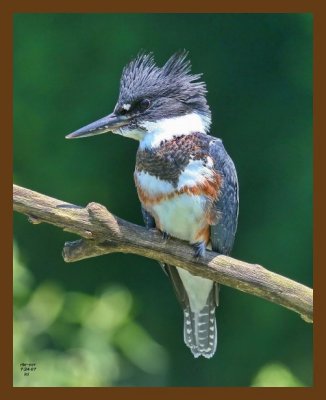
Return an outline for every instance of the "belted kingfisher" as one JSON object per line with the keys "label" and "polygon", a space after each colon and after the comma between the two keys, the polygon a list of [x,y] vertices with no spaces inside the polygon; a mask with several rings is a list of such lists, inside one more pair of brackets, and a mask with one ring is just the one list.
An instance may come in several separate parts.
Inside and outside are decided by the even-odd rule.
{"label": "belted kingfisher", "polygon": [[[157,66],[152,53],[141,53],[123,69],[120,85],[119,97],[113,113],[66,136],[68,138],[79,138],[111,132],[139,141],[134,177],[145,225],[148,229],[156,228],[162,232],[162,241],[171,236],[188,242],[194,247],[194,257],[201,257],[207,248],[226,255],[230,254],[236,233],[238,216],[238,182],[235,166],[225,149],[220,139],[208,135],[211,122],[211,113],[206,98],[206,84],[200,80],[202,74],[191,74],[191,64],[187,58],[188,52],[182,51],[175,54],[161,67]],[[217,342],[217,332],[215,314],[215,309],[218,304],[219,287],[217,283],[191,274],[186,270],[170,265],[162,264],[163,268],[171,280],[177,297],[181,304],[184,315],[184,341],[195,357],[203,356],[209,359],[215,353]]]}

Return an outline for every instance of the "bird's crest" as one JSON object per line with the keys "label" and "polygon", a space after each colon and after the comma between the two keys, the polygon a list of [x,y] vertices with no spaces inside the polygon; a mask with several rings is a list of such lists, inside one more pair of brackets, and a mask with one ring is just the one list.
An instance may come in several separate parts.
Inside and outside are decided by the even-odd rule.
{"label": "bird's crest", "polygon": [[173,54],[162,67],[158,67],[154,59],[153,53],[146,53],[142,52],[123,69],[120,85],[120,100],[129,99],[136,99],[143,96],[156,96],[175,97],[182,101],[188,101],[192,98],[204,97],[207,91],[205,83],[199,80],[202,74],[191,74],[191,64],[188,58],[188,52],[183,50]]}

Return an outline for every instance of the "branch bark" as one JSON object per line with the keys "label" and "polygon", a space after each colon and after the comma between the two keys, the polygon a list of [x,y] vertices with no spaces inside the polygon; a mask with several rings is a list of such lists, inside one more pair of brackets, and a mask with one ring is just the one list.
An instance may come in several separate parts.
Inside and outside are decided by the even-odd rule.
{"label": "branch bark", "polygon": [[132,253],[183,268],[195,275],[210,279],[239,290],[254,295],[283,306],[300,314],[303,319],[308,322],[313,322],[313,289],[270,271],[257,264],[251,264],[212,252],[207,250],[205,257],[195,260],[193,256],[193,248],[186,243],[173,238],[163,241],[160,233],[155,230],[149,230],[121,219],[113,215],[102,205],[95,203],[90,203],[85,208],[58,200],[25,188],[14,185],[13,190],[13,206],[15,211],[27,215],[30,222],[35,224],[43,222],[51,224],[78,235],[84,238],[73,242],[66,242],[63,251],[63,257],[66,262],[73,262],[88,258],[115,252]]}

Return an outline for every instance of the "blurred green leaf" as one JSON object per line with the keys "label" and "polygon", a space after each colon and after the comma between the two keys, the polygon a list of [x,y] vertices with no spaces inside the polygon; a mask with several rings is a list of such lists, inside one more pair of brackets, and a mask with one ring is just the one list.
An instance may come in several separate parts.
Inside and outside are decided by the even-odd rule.
{"label": "blurred green leaf", "polygon": [[253,381],[252,386],[261,387],[297,387],[304,386],[302,382],[285,366],[280,363],[270,363],[262,368],[257,374]]}
{"label": "blurred green leaf", "polygon": [[[97,295],[93,296],[75,292],[70,292],[52,283],[44,282],[32,290],[33,277],[20,260],[17,245],[14,245],[14,386],[107,386],[118,385],[125,374],[121,369],[121,363],[130,362],[134,367],[129,368],[129,376],[134,375],[138,367],[147,374],[165,374],[167,369],[167,355],[164,349],[155,342],[146,331],[135,322],[130,314],[133,302],[131,294],[123,286],[108,285]],[[20,369],[20,363],[36,363],[37,370],[26,377]],[[26,304],[20,303],[23,294]],[[118,349],[126,350],[122,355]],[[133,351],[129,345],[135,346]]]}

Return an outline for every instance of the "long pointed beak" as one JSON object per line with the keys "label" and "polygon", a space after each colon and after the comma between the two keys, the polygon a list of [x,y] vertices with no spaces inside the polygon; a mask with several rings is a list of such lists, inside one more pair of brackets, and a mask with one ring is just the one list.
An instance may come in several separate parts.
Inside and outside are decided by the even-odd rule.
{"label": "long pointed beak", "polygon": [[73,139],[102,134],[111,131],[113,131],[128,124],[130,119],[125,116],[118,116],[112,113],[107,116],[77,130],[65,136],[68,139]]}

